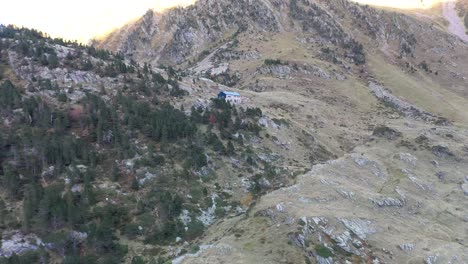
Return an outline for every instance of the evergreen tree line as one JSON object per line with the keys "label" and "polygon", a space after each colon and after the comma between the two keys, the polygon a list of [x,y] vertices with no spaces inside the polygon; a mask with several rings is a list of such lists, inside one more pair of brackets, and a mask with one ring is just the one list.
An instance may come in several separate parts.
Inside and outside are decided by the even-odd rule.
{"label": "evergreen tree line", "polygon": [[[184,170],[181,177],[189,183],[197,178],[191,178],[191,170],[197,170],[207,165],[204,142],[215,151],[225,155],[236,155],[234,143],[243,144],[242,138],[234,135],[242,131],[258,134],[261,128],[256,123],[262,114],[259,108],[238,109],[223,100],[213,100],[209,108],[192,108],[189,115],[182,109],[177,109],[168,103],[151,104],[136,97],[119,95],[113,100],[105,101],[99,96],[88,94],[78,103],[83,109],[76,115],[71,115],[69,111],[55,108],[40,98],[32,96],[26,97],[9,80],[0,84],[0,113],[12,120],[9,127],[0,127],[0,181],[2,188],[9,191],[8,199],[22,201],[22,228],[44,236],[51,231],[55,234],[69,230],[79,230],[88,234],[88,239],[82,244],[77,244],[66,235],[50,240],[63,244],[65,263],[117,263],[125,254],[127,249],[116,242],[115,230],[133,230],[125,225],[129,216],[126,206],[112,205],[96,206],[96,202],[103,199],[93,185],[96,175],[95,168],[109,160],[132,158],[137,151],[130,142],[141,135],[161,146],[179,146],[184,148],[179,156],[150,154],[150,160],[158,165],[165,163],[164,157],[182,160]],[[174,240],[177,235],[191,240],[203,232],[203,225],[195,220],[187,231],[178,219],[184,200],[177,190],[170,190],[169,184],[163,188],[155,189],[148,201],[155,201],[144,204],[145,211],[158,209],[162,221],[153,227],[144,237],[148,243],[166,243]],[[159,75],[148,70],[154,85],[177,85],[176,81],[167,81]],[[201,138],[198,134],[200,124],[208,127],[208,132]],[[72,192],[71,186],[82,185],[82,191]],[[135,190],[139,188],[135,177],[131,187]],[[65,174],[67,179],[65,183],[56,180]],[[118,168],[111,173],[118,179]],[[15,257],[6,261],[22,261]],[[41,254],[27,257],[42,258]],[[46,86],[52,86],[51,82],[44,81]],[[83,164],[86,169],[77,169]],[[79,253],[86,249],[86,254]]]}
{"label": "evergreen tree line", "polygon": [[[115,54],[109,51],[79,44],[75,41],[66,41],[60,38],[53,39],[44,33],[33,29],[21,28],[10,25],[0,27],[0,39],[6,39],[6,41],[1,41],[0,50],[9,48],[10,47],[19,54],[25,57],[31,58],[43,66],[47,66],[52,69],[58,67],[60,63],[53,45],[67,46],[75,48],[75,52],[69,52],[66,57],[64,64],[78,70],[83,70],[88,71],[95,69],[97,73],[103,77],[115,77],[120,74],[135,73],[135,68],[139,67],[133,60],[131,64],[127,64],[122,54]],[[85,54],[105,62],[94,65],[90,59],[85,57]]]}

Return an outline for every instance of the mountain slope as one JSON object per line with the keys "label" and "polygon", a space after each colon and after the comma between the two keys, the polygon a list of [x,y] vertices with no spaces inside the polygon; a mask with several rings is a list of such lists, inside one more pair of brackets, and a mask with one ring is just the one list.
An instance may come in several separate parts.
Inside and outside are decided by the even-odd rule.
{"label": "mountain slope", "polygon": [[[54,47],[58,56],[67,48],[82,54],[70,60],[60,55],[56,67],[40,64],[35,55],[21,53],[20,36],[9,38],[7,48],[2,51],[4,76],[18,88],[21,100],[38,95],[44,96],[59,112],[76,104],[85,106],[87,119],[64,130],[65,135],[80,132],[100,158],[96,165],[90,162],[85,165],[99,172],[93,183],[99,202],[87,208],[89,222],[98,223],[112,214],[113,242],[127,248],[129,252],[116,251],[123,262],[150,261],[154,258],[184,263],[466,263],[467,184],[468,144],[467,44],[445,30],[445,22],[436,9],[427,12],[382,10],[345,1],[201,0],[191,7],[175,9],[160,14],[150,11],[137,21],[94,44],[119,53],[113,54],[98,49],[74,47],[61,44]],[[100,255],[92,250],[96,236],[94,229],[80,221],[77,228],[65,223],[64,231],[77,231],[90,236],[79,245],[81,256],[108,257],[117,247]],[[164,102],[174,106],[174,123],[189,124],[196,132],[169,139],[172,133],[163,132]],[[23,198],[20,193],[7,220],[7,246],[16,239],[11,231],[25,233],[19,218]],[[243,102],[234,108],[213,99],[222,89],[241,93]],[[93,111],[93,100],[71,96],[76,92],[86,94],[86,90],[104,103],[115,116]],[[121,145],[125,141],[109,142],[119,127],[136,148],[129,155]],[[3,146],[10,153],[5,160],[15,166],[18,156],[9,136]],[[112,163],[117,163],[125,178],[112,183]],[[23,116],[21,106],[1,114],[6,117]],[[40,78],[49,78],[58,85],[42,89]],[[64,170],[53,182],[64,182],[69,173]],[[55,233],[63,227],[51,221],[50,228]],[[16,121],[26,127],[30,126],[27,116]],[[44,239],[43,230],[39,228],[31,232]],[[85,71],[88,59],[94,67]],[[57,100],[63,92],[69,100]],[[120,207],[130,212],[111,211]]]}
{"label": "mountain slope", "polygon": [[[193,241],[218,219],[244,213],[257,195],[287,184],[294,180],[293,176],[303,172],[313,164],[336,156],[309,134],[289,128],[279,120],[272,121],[257,107],[234,107],[216,98],[218,90],[210,91],[202,101],[186,95],[198,89],[194,82],[183,81],[181,73],[171,68],[155,69],[127,60],[118,54],[46,37],[34,30],[0,26],[0,115],[0,233],[0,263],[76,263],[114,263],[139,261],[142,256],[146,259],[158,258],[162,261],[195,247]],[[284,126],[288,136],[296,135],[288,144],[297,152],[288,158],[289,151],[279,151],[286,136],[271,137],[261,125]],[[198,80],[206,86],[210,80]]]}
{"label": "mountain slope", "polygon": [[[233,4],[229,1],[198,1],[194,6],[183,9],[176,9],[160,14],[149,11],[142,19],[120,31],[115,32],[106,40],[99,42],[97,46],[124,53],[138,61],[145,61],[156,65],[160,62],[178,64],[183,68],[195,69],[197,74],[210,74],[209,70],[214,69],[217,76],[214,80],[249,89],[258,78],[258,72],[271,71],[262,67],[266,59],[282,59],[290,67],[276,67],[296,74],[297,66],[292,72],[290,66],[315,65],[323,64],[342,75],[360,76],[364,85],[370,76],[389,85],[397,84],[396,93],[410,100],[416,99],[415,93],[419,90],[417,97],[423,97],[420,101],[428,111],[443,113],[448,117],[461,120],[459,114],[465,112],[464,104],[458,104],[460,97],[466,97],[464,90],[467,74],[465,65],[466,57],[466,45],[444,31],[439,17],[397,13],[379,10],[343,1],[237,1]],[[450,103],[434,106],[437,102],[424,97],[435,90],[453,98]],[[426,83],[415,88],[408,86],[412,81]],[[247,17],[238,15],[243,9],[251,11]],[[404,77],[393,80],[387,77],[398,76]]]}
{"label": "mountain slope", "polygon": [[[467,112],[468,44],[446,31],[444,18],[438,10],[414,11],[381,10],[344,1],[201,1],[191,7],[158,14],[151,12],[124,31],[116,32],[96,45],[123,52],[136,59],[153,63],[166,62],[186,70],[188,81],[202,77],[230,86],[247,97],[272,117],[285,119],[297,129],[311,132],[316,139],[340,157],[312,167],[311,172],[299,177],[295,184],[262,196],[246,215],[219,222],[208,229],[199,253],[182,255],[174,263],[311,263],[349,263],[464,263],[468,257],[465,253],[467,234],[463,227],[466,222],[466,180]],[[152,33],[140,38],[143,24],[152,28]],[[192,96],[203,97],[208,88],[201,87]],[[281,129],[268,128],[273,136],[284,134]],[[245,16],[240,16],[239,8],[244,9]]]}

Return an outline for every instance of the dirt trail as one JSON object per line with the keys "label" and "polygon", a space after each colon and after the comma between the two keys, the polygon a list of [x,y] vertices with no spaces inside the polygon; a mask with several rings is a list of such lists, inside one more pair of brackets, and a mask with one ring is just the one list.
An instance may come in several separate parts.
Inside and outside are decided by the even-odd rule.
{"label": "dirt trail", "polygon": [[467,42],[468,42],[468,35],[466,34],[466,30],[463,24],[463,22],[457,14],[455,7],[455,1],[446,1],[443,5],[443,15],[445,19],[449,22],[449,26],[448,28],[449,32],[457,36],[461,39]]}

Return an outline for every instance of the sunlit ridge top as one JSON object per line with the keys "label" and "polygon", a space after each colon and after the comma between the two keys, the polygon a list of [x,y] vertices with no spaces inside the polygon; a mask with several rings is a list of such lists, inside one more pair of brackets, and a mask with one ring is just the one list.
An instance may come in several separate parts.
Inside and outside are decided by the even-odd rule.
{"label": "sunlit ridge top", "polygon": [[427,9],[432,7],[437,4],[445,2],[453,1],[455,0],[350,0],[356,2],[363,4],[366,4],[378,6],[395,8],[404,9]]}

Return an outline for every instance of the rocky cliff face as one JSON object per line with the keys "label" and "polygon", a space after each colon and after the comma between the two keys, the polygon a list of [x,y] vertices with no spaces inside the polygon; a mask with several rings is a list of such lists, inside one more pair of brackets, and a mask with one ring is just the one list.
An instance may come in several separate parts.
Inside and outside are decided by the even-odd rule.
{"label": "rocky cliff face", "polygon": [[[408,21],[408,17],[379,11],[343,0],[325,1],[310,1],[302,0],[280,1],[273,0],[239,1],[215,1],[203,0],[196,2],[192,7],[173,9],[163,13],[149,11],[140,19],[94,43],[99,47],[121,52],[139,61],[148,61],[156,65],[160,62],[179,64],[196,59],[203,52],[238,37],[240,33],[246,32],[252,39],[267,33],[291,32],[307,34],[324,43],[331,43],[347,50],[347,55],[359,63],[363,63],[362,47],[357,39],[364,37],[379,40],[378,44],[382,42],[397,41],[401,49],[401,53],[410,54],[415,43],[414,31],[407,27],[412,21]],[[359,31],[350,29],[358,27]]]}
{"label": "rocky cliff face", "polygon": [[278,31],[281,25],[276,13],[268,1],[200,1],[196,5],[185,8],[172,9],[164,13],[149,11],[139,20],[128,26],[111,34],[96,45],[100,47],[122,52],[133,57],[137,60],[147,60],[153,62],[169,62],[173,64],[181,64],[188,58],[199,54],[203,51],[230,34],[244,31],[249,28],[262,31]]}

